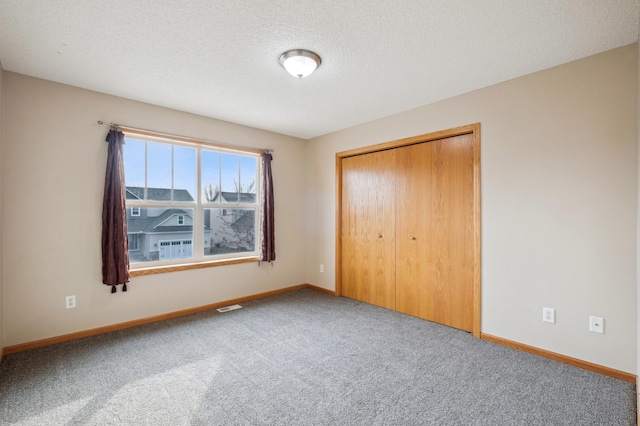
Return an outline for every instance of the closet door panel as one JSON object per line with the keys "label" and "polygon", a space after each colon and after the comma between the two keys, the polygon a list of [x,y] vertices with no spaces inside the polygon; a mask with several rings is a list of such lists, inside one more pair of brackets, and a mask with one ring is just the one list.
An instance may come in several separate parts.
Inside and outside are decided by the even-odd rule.
{"label": "closet door panel", "polygon": [[398,310],[432,321],[472,332],[473,323],[474,225],[474,178],[473,135],[463,135],[397,149],[397,213],[396,220],[397,256],[396,293]]}
{"label": "closet door panel", "polygon": [[431,151],[429,145],[425,143],[396,149],[396,301],[396,309],[400,312],[427,319],[428,315],[424,301],[429,298],[428,293],[429,289],[425,284],[431,271],[426,262],[428,257],[426,239],[429,232],[428,225],[429,219],[425,215],[429,213],[432,201],[430,192],[423,189],[424,185],[430,178],[429,168],[431,163]]}
{"label": "closet door panel", "polygon": [[342,294],[347,297],[390,309],[395,309],[395,208],[394,204],[395,176],[395,151],[389,150],[346,158],[342,160]]}
{"label": "closet door panel", "polygon": [[427,262],[431,270],[427,284],[433,297],[429,298],[425,310],[428,314],[430,320],[467,331],[472,331],[473,325],[474,239],[474,155],[472,134],[459,136],[435,141],[431,147],[432,151],[431,177],[428,190],[432,195],[433,201],[428,216],[430,217]]}

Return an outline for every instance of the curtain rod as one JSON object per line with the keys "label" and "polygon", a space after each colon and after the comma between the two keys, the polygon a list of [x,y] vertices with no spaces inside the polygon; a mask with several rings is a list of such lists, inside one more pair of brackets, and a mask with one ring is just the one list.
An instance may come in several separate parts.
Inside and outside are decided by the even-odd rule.
{"label": "curtain rod", "polygon": [[274,149],[264,149],[246,146],[225,144],[209,140],[183,136],[149,130],[112,123],[106,123],[100,120],[96,121],[100,125],[108,126],[112,128],[124,131],[130,131],[130,132],[143,134],[149,136],[153,136],[180,140],[184,142],[199,143],[207,143],[221,148],[236,149],[243,149],[258,153],[273,153]]}

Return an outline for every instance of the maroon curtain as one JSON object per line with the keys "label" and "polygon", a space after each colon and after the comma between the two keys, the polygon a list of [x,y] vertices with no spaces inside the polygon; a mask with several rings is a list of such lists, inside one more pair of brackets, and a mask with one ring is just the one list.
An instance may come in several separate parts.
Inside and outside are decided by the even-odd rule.
{"label": "maroon curtain", "polygon": [[276,259],[275,246],[274,202],[273,185],[271,164],[272,156],[268,151],[261,155],[263,172],[263,177],[262,212],[262,243],[259,260],[262,261],[272,262]]}
{"label": "maroon curtain", "polygon": [[127,291],[126,283],[130,281],[126,212],[126,200],[123,155],[124,135],[121,131],[112,128],[108,134],[106,140],[109,144],[105,181],[102,220],[102,266],[103,284],[112,286],[111,293],[116,292],[116,286],[124,283],[122,291]]}

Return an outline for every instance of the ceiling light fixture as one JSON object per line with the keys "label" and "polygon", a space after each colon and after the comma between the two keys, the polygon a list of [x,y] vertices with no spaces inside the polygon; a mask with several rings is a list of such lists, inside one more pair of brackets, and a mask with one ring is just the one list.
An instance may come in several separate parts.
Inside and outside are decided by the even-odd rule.
{"label": "ceiling light fixture", "polygon": [[306,77],[315,71],[315,69],[319,67],[321,63],[321,58],[316,53],[302,49],[293,49],[295,50],[290,50],[282,54],[279,59],[279,63],[293,76],[300,79]]}

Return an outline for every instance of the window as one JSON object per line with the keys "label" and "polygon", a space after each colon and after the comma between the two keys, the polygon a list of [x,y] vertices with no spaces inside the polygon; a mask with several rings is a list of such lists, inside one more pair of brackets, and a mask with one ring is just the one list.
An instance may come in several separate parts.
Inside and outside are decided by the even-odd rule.
{"label": "window", "polygon": [[259,245],[256,241],[259,206],[258,188],[259,176],[259,155],[253,152],[235,151],[213,147],[206,144],[194,144],[127,133],[125,138],[124,155],[127,207],[131,209],[128,221],[130,263],[132,268],[178,265],[185,263],[256,257]]}
{"label": "window", "polygon": [[138,234],[130,234],[132,233],[128,234],[128,243],[129,251],[135,251],[139,250],[138,243]]}

